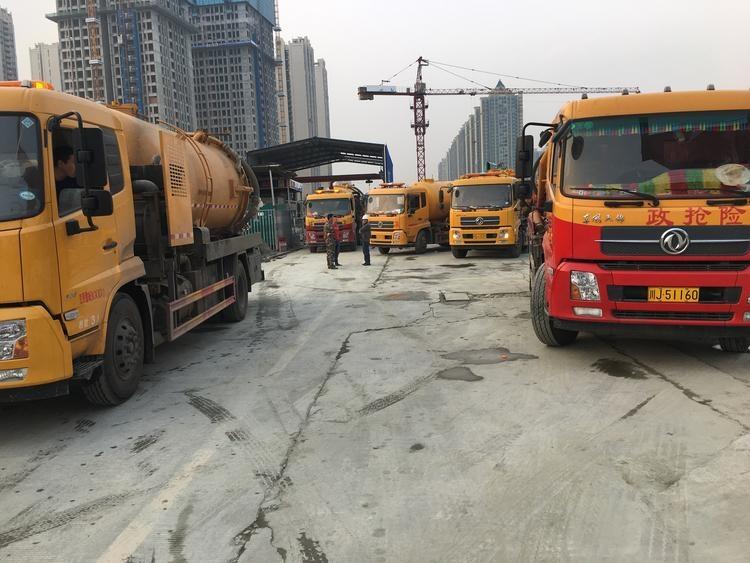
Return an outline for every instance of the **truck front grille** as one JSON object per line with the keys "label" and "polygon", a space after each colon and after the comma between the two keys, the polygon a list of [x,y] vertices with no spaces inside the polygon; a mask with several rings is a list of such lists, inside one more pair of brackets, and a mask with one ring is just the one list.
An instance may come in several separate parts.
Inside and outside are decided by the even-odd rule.
{"label": "truck front grille", "polygon": [[638,262],[624,261],[622,262],[606,262],[598,264],[602,269],[614,271],[715,271],[719,272],[730,271],[743,271],[747,269],[750,263],[746,262]]}

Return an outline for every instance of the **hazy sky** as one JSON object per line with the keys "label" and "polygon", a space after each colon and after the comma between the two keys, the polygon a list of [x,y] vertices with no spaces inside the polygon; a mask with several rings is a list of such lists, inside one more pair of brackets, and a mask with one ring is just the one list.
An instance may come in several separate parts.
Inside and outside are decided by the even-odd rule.
{"label": "hazy sky", "polygon": [[[750,0],[569,0],[565,2],[549,0],[488,1],[474,0],[279,0],[282,34],[287,41],[303,34],[310,38],[317,57],[327,60],[333,137],[387,143],[392,154],[398,179],[410,181],[416,176],[414,143],[408,97],[361,102],[355,94],[359,85],[378,84],[420,56],[442,62],[506,74],[588,86],[638,85],[645,91],[662,90],[668,83],[674,90],[703,89],[710,82],[721,88],[750,88],[750,40],[748,36]],[[437,174],[437,166],[456,133],[478,101],[469,97],[436,97],[429,100],[427,145],[428,173]],[[0,0],[0,4],[14,12],[21,75],[28,76],[28,49],[35,41],[51,42],[57,40],[56,26],[43,17],[55,9],[55,0]],[[524,121],[548,121],[566,98],[546,94],[524,97]],[[424,71],[428,87],[458,87],[472,84],[434,68]],[[495,85],[496,76],[455,71],[485,85]],[[412,68],[392,81],[394,85],[411,86],[415,80]],[[519,80],[503,79],[507,86],[519,87],[535,85]],[[363,171],[362,167],[340,166],[335,171]]]}

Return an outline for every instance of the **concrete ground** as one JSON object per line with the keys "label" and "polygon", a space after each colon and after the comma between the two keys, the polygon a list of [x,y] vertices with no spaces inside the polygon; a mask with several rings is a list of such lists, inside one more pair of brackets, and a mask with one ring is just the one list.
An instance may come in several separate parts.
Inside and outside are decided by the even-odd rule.
{"label": "concrete ground", "polygon": [[473,255],[458,261],[445,251],[418,256],[403,251],[384,257],[374,254],[372,268],[360,267],[361,254],[342,254],[343,268],[328,272],[323,255],[297,252],[265,265],[268,280],[251,294],[249,317],[239,325],[210,324],[159,350],[136,397],[116,409],[99,409],[70,398],[0,409],[0,561],[224,562],[617,561],[747,561],[750,553],[750,355],[728,355],[702,344],[600,340],[586,335],[568,349],[547,349],[536,340],[529,322],[526,263],[522,260]]}

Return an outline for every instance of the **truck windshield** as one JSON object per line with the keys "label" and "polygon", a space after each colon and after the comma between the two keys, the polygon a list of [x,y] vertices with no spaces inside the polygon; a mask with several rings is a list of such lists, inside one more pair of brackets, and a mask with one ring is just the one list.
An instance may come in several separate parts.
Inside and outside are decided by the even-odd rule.
{"label": "truck windshield", "polygon": [[738,111],[701,112],[603,118],[571,122],[564,140],[563,187],[565,194],[572,197],[599,198],[633,198],[626,191],[646,193],[661,198],[681,198],[710,197],[750,190],[750,110]]}
{"label": "truck windshield", "polygon": [[36,215],[42,210],[44,201],[43,177],[41,167],[41,159],[38,122],[35,117],[15,114],[0,114],[0,221],[16,220]]}
{"label": "truck windshield", "polygon": [[308,200],[307,207],[307,212],[309,216],[316,217],[324,217],[330,214],[337,216],[351,214],[351,207],[349,199],[341,198],[343,199],[324,199]]}
{"label": "truck windshield", "polygon": [[457,186],[453,190],[452,208],[456,209],[489,208],[502,208],[509,207],[512,202],[512,190],[509,184],[491,185]]}
{"label": "truck windshield", "polygon": [[367,209],[368,213],[381,214],[401,214],[404,210],[404,195],[400,194],[384,194],[380,195],[369,195],[368,200]]}

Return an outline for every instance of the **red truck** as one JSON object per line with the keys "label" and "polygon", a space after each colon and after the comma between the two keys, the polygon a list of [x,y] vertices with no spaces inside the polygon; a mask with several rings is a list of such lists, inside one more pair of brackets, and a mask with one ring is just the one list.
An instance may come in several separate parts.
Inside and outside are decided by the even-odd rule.
{"label": "red truck", "polygon": [[707,91],[654,93],[579,100],[567,103],[539,137],[545,152],[532,168],[533,137],[525,134],[518,140],[517,176],[531,182],[535,190],[535,205],[529,224],[532,322],[537,337],[549,347],[572,344],[580,332],[643,337],[696,338],[712,340],[727,352],[747,352],[750,342],[750,91],[717,91],[710,87]]}

